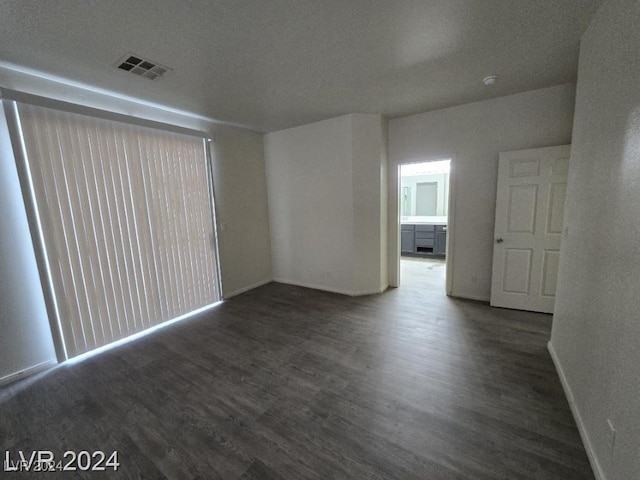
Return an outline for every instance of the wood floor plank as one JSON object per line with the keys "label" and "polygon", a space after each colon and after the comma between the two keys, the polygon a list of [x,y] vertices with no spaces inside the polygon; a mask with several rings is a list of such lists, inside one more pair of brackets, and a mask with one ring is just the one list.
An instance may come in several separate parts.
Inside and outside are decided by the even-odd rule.
{"label": "wood floor plank", "polygon": [[[119,450],[121,467],[107,478],[298,479],[336,478],[466,480],[566,480],[593,480],[591,469],[546,346],[552,319],[546,315],[489,308],[485,304],[449,298],[433,287],[444,270],[439,266],[415,273],[413,280],[429,278],[429,289],[411,284],[376,295],[355,298],[275,283],[269,284],[231,299],[212,310],[76,364],[64,365],[36,377],[0,387],[0,436],[4,450],[48,449],[60,455],[66,450]],[[77,478],[93,478],[89,472],[77,472]]]}

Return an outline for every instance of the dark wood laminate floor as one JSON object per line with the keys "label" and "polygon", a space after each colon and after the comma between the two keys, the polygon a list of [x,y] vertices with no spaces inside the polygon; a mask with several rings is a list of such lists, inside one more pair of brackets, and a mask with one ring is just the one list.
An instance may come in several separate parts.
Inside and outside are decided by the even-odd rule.
{"label": "dark wood laminate floor", "polygon": [[491,308],[483,304],[448,298],[442,293],[411,284],[379,295],[355,298],[273,283],[224,302],[210,312],[166,328],[136,341],[74,365],[63,365],[47,373],[0,388],[0,451],[50,449],[60,455],[66,450],[119,450],[121,467],[116,473],[77,472],[68,478],[275,479],[509,479],[590,480],[594,478],[545,344],[550,336],[550,316]]}

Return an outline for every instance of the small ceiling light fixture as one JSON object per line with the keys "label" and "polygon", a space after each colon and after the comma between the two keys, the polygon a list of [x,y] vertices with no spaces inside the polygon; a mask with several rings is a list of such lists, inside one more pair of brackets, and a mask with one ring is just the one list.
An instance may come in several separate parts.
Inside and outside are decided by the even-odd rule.
{"label": "small ceiling light fixture", "polygon": [[496,83],[498,76],[494,74],[486,77],[482,80],[484,84],[488,86],[493,85]]}

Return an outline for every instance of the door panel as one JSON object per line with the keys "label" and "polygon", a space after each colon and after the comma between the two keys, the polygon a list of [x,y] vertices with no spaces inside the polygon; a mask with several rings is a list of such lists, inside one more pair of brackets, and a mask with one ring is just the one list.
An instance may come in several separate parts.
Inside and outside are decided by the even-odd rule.
{"label": "door panel", "polygon": [[503,277],[502,290],[506,292],[525,295],[529,293],[530,287],[532,249],[504,249],[504,273]]}
{"label": "door panel", "polygon": [[555,296],[566,192],[566,187],[570,145],[500,153],[497,191],[491,305],[501,307],[552,313]]}
{"label": "door panel", "polygon": [[561,234],[563,225],[564,211],[564,206],[566,197],[567,185],[566,184],[552,184],[550,187],[550,194],[548,218],[547,231],[548,234]]}
{"label": "door panel", "polygon": [[512,233],[534,233],[536,212],[537,197],[538,185],[518,185],[509,187],[509,201],[507,207],[508,222],[507,223],[507,232]]}
{"label": "door panel", "polygon": [[509,172],[509,178],[524,177],[537,177],[539,174],[540,162],[539,158],[519,158],[514,160],[510,163]]}
{"label": "door panel", "polygon": [[557,283],[557,272],[559,264],[559,250],[545,250],[543,258],[543,268],[542,281],[541,296],[554,297]]}

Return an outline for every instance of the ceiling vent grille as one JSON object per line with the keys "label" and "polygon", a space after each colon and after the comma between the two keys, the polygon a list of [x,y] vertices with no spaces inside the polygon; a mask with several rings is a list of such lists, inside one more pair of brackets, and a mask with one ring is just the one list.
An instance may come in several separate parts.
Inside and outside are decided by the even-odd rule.
{"label": "ceiling vent grille", "polygon": [[154,80],[172,70],[171,69],[152,61],[145,59],[137,54],[128,54],[116,64],[117,68],[124,70],[151,80]]}

